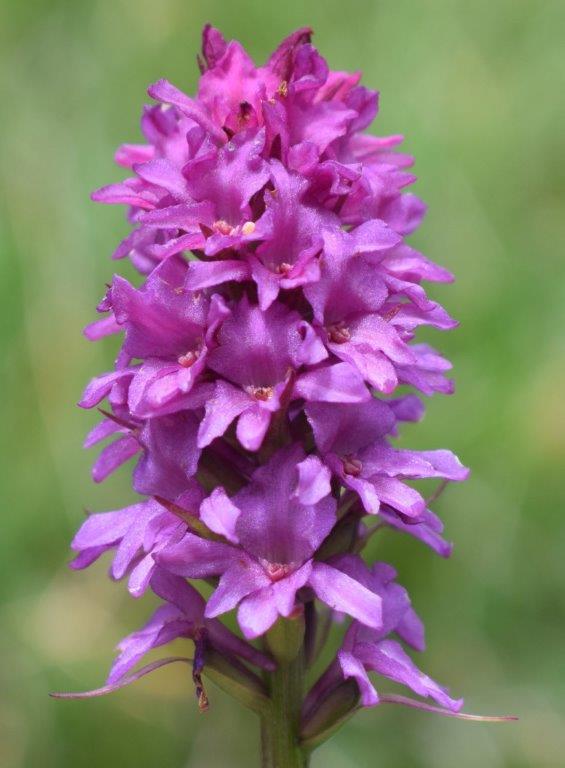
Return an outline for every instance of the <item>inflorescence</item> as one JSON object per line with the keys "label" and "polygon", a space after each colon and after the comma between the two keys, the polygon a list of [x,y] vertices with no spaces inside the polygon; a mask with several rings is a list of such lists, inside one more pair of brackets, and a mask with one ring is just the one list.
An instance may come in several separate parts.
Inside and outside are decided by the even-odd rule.
{"label": "inflorescence", "polygon": [[[93,467],[97,483],[134,456],[133,487],[140,499],[127,508],[88,516],[73,541],[75,570],[87,567],[105,553],[112,551],[111,577],[126,580],[134,598],[151,589],[163,601],[145,626],[122,640],[106,686],[87,695],[110,691],[175,658],[132,670],[149,651],[179,637],[194,640],[193,676],[202,709],[208,702],[200,677],[207,674],[258,711],[269,695],[268,675],[298,653],[311,665],[317,657],[332,619],[349,620],[341,647],[301,702],[301,730],[315,744],[349,695],[350,707],[379,705],[381,698],[368,673],[374,672],[436,702],[441,711],[456,713],[463,703],[419,670],[404,648],[424,649],[424,628],[390,564],[364,562],[360,553],[376,532],[389,527],[419,539],[444,558],[451,554],[440,521],[408,479],[437,478],[444,482],[465,480],[468,472],[448,450],[412,451],[393,447],[400,423],[420,420],[424,405],[416,394],[394,394],[405,384],[425,395],[452,392],[448,361],[426,344],[412,342],[418,325],[450,330],[457,323],[423,290],[422,281],[449,282],[453,276],[405,243],[426,212],[420,199],[402,190],[413,182],[410,157],[397,151],[402,136],[377,137],[364,133],[377,113],[378,94],[359,85],[361,75],[329,70],[304,28],[286,38],[263,67],[257,67],[239,43],[205,27],[197,97],[191,98],[163,79],[147,90],[157,104],[144,109],[141,124],[146,143],[121,145],[115,158],[132,176],[95,192],[94,201],[127,205],[131,231],[113,257],[129,257],[143,278],[140,288],[116,275],[97,309],[103,316],[85,330],[90,340],[120,333],[124,338],[114,369],[91,381],[80,403],[85,409],[101,405],[104,418],[88,435],[86,446],[108,441]],[[219,620],[235,608],[241,636]],[[206,582],[205,600],[193,580]]]}

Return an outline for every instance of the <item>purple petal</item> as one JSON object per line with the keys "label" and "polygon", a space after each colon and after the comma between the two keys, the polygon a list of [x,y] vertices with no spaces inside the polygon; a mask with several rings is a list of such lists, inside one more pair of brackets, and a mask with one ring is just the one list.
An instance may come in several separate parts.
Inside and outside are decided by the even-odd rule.
{"label": "purple petal", "polygon": [[379,513],[381,508],[381,498],[378,490],[375,486],[374,482],[360,477],[347,476],[343,480],[347,487],[356,492],[359,496],[365,510],[368,514],[375,515]]}
{"label": "purple petal", "polygon": [[114,384],[123,379],[133,376],[135,369],[127,368],[105,374],[93,379],[86,388],[78,405],[83,408],[91,408],[95,406],[109,394]]}
{"label": "purple petal", "polygon": [[71,543],[71,548],[78,551],[88,548],[101,546],[110,546],[118,541],[123,537],[142,508],[144,504],[137,504],[119,510],[89,515],[76,534]]}
{"label": "purple petal", "polygon": [[241,557],[223,574],[217,588],[208,600],[205,614],[209,619],[222,614],[236,607],[243,598],[269,585],[270,581],[264,570],[259,564],[244,556]]}
{"label": "purple petal", "polygon": [[204,600],[198,591],[188,583],[185,579],[170,573],[160,568],[156,568],[151,579],[151,588],[157,595],[167,602],[176,606],[190,622],[199,623],[203,620],[205,604]]}
{"label": "purple petal", "polygon": [[212,122],[203,109],[197,102],[190,98],[166,80],[161,79],[148,88],[148,95],[156,100],[176,106],[182,113],[193,120],[208,132],[218,144],[223,144],[227,139],[226,134]]}
{"label": "purple petal", "polygon": [[189,487],[191,477],[195,475],[201,450],[197,447],[198,418],[191,411],[183,411],[175,414],[147,420],[138,438],[145,450],[134,471],[134,488],[139,493],[162,496],[166,498],[175,498]]}
{"label": "purple petal", "polygon": [[271,415],[270,411],[255,404],[252,408],[243,412],[239,418],[236,431],[237,437],[242,446],[250,451],[256,451],[260,448],[269,427],[271,419]]}
{"label": "purple petal", "polygon": [[218,542],[202,539],[188,532],[181,542],[166,548],[157,554],[155,558],[158,564],[172,573],[189,578],[206,578],[224,573],[238,559],[238,551],[232,546]]}
{"label": "purple petal", "polygon": [[233,543],[238,544],[238,538],[236,532],[236,524],[241,512],[237,506],[229,499],[224,489],[220,487],[213,490],[212,494],[202,502],[200,509],[200,516],[204,523],[213,531],[222,535]]}
{"label": "purple petal", "polygon": [[442,538],[443,524],[428,508],[421,514],[416,521],[405,522],[399,515],[389,508],[383,506],[380,511],[380,516],[386,524],[397,530],[401,531],[418,539],[427,545],[442,557],[446,558],[450,556],[454,545]]}
{"label": "purple petal", "polygon": [[258,559],[273,564],[280,564],[294,567],[309,559],[335,524],[336,514],[336,501],[329,495],[312,505],[303,505],[295,494],[298,479],[297,464],[306,459],[301,446],[295,445],[275,453],[268,463],[256,470],[250,483],[232,499],[241,511],[237,524],[237,532],[241,545]]}
{"label": "purple petal", "polygon": [[246,262],[233,260],[221,260],[223,261],[203,262],[194,261],[190,263],[185,285],[188,290],[200,290],[204,288],[217,286],[230,281],[241,282],[250,278],[250,267]]}
{"label": "purple petal", "polygon": [[167,160],[162,158],[157,159],[135,165],[134,169],[137,175],[147,182],[161,187],[178,197],[186,196],[186,181],[180,171],[174,164]]}
{"label": "purple petal", "polygon": [[319,458],[315,456],[308,456],[304,461],[300,462],[297,466],[299,477],[295,493],[301,504],[308,505],[312,505],[317,503],[331,492],[331,488],[330,484],[331,474],[327,467],[324,466]]}
{"label": "purple petal", "polygon": [[287,618],[293,611],[295,607],[297,591],[308,583],[312,570],[312,561],[308,561],[300,568],[294,571],[287,577],[275,582],[272,586],[272,590],[273,598],[277,608],[278,613]]}
{"label": "purple petal", "polygon": [[123,426],[110,419],[104,419],[96,425],[88,434],[84,441],[83,446],[84,448],[88,448],[102,441],[118,432],[123,431]]}
{"label": "purple petal", "polygon": [[91,341],[96,341],[106,337],[120,332],[122,330],[112,315],[93,322],[89,324],[84,328],[83,333],[86,338]]}
{"label": "purple petal", "polygon": [[128,580],[128,590],[132,596],[137,598],[143,595],[149,585],[151,578],[156,567],[155,561],[153,557],[153,553],[149,553],[142,558],[135,566],[132,571]]}
{"label": "purple petal", "polygon": [[370,480],[381,502],[388,504],[403,514],[409,517],[418,517],[425,511],[425,501],[418,492],[393,477],[375,476]]}
{"label": "purple petal", "polygon": [[127,434],[104,447],[92,468],[92,478],[96,483],[100,483],[123,464],[140,451],[140,445],[137,439]]}
{"label": "purple petal", "polygon": [[335,404],[311,403],[307,404],[305,409],[307,417],[313,429],[316,444],[322,454],[327,453],[331,451],[341,455],[354,454],[390,432],[395,422],[394,415],[388,404],[376,398],[372,398],[365,403],[359,404]]}
{"label": "purple petal", "polygon": [[310,576],[309,583],[318,598],[335,610],[346,613],[366,625],[377,629],[382,626],[382,601],[380,597],[344,573],[326,564],[315,562]]}
{"label": "purple petal", "polygon": [[425,650],[425,629],[422,621],[415,611],[410,607],[404,614],[402,618],[396,627],[395,631],[403,641],[416,650],[422,652]]}
{"label": "purple petal", "polygon": [[305,373],[298,377],[294,389],[294,397],[299,397],[311,402],[350,403],[357,403],[368,401],[371,396],[362,378],[353,367],[346,363],[340,363],[332,365],[321,367],[316,370]]}
{"label": "purple petal", "polygon": [[254,400],[243,391],[223,381],[218,381],[215,386],[214,393],[206,403],[205,415],[200,425],[198,433],[198,445],[201,449],[208,445],[216,438],[223,435],[233,420],[246,409],[255,404]]}
{"label": "purple petal", "polygon": [[167,643],[188,631],[190,627],[176,607],[168,604],[159,607],[148,622],[139,630],[122,639],[118,646],[120,653],[113,663],[106,682],[111,685],[118,682],[151,650]]}
{"label": "purple petal", "polygon": [[213,212],[209,203],[203,202],[192,202],[173,205],[153,210],[143,214],[139,219],[146,228],[169,229],[188,229],[202,223],[211,224],[213,217]]}
{"label": "purple petal", "polygon": [[355,680],[359,688],[361,696],[361,704],[366,707],[372,707],[379,703],[379,698],[376,690],[372,684],[368,676],[362,663],[351,653],[342,650],[338,652],[338,660],[343,676],[347,679],[351,678]]}
{"label": "purple petal", "polygon": [[272,593],[272,586],[267,586],[242,600],[237,613],[238,623],[245,637],[250,640],[258,637],[266,633],[278,618],[278,613]]}
{"label": "purple petal", "polygon": [[456,712],[460,710],[463,705],[463,699],[456,700],[450,697],[446,689],[441,686],[419,670],[397,641],[389,640],[384,640],[373,646],[364,644],[356,649],[356,655],[366,666],[378,673],[408,687],[420,696],[432,698],[445,708]]}

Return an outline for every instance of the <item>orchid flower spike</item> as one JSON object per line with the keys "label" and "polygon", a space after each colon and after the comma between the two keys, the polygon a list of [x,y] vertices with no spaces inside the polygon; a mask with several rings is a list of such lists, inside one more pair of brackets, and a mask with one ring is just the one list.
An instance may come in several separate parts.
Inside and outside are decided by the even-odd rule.
{"label": "orchid flower spike", "polygon": [[[89,383],[79,404],[84,408],[100,407],[104,418],[87,436],[86,447],[105,443],[92,471],[98,483],[133,458],[132,486],[138,497],[127,507],[89,515],[72,542],[75,570],[111,554],[110,577],[124,579],[134,598],[151,589],[162,602],[145,625],[122,640],[105,686],[82,694],[60,694],[63,698],[97,696],[120,688],[177,659],[191,665],[194,691],[202,711],[214,700],[202,681],[210,679],[261,716],[265,766],[307,766],[310,753],[360,708],[396,703],[462,718],[463,701],[419,669],[409,652],[424,650],[424,626],[391,565],[363,560],[364,545],[384,527],[407,533],[446,558],[452,550],[440,520],[429,507],[447,483],[463,481],[469,472],[448,449],[408,450],[394,445],[403,421],[418,422],[425,410],[420,396],[451,392],[450,363],[430,346],[414,341],[419,325],[448,331],[457,323],[426,293],[423,282],[449,282],[453,276],[405,243],[424,216],[425,205],[405,188],[413,182],[412,158],[398,150],[403,138],[365,133],[378,112],[378,94],[360,85],[360,75],[331,70],[311,42],[311,29],[299,29],[284,40],[264,65],[258,67],[237,41],[226,41],[218,29],[204,27],[198,91],[193,98],[163,79],[151,85],[141,121],[144,143],[121,145],[115,158],[130,176],[95,192],[93,200],[126,206],[131,229],[113,256],[130,259],[140,276],[135,285],[114,275],[85,335],[94,340],[118,333],[122,344],[114,367]],[[310,671],[335,620],[344,628],[342,643],[326,670],[314,680]],[[147,653],[179,638],[187,640],[189,657],[170,657],[138,667]],[[380,689],[386,679],[405,687],[416,699]],[[426,497],[411,484],[412,480],[435,480]],[[228,629],[222,618],[235,610],[237,629]],[[420,393],[398,394],[400,385]]]}

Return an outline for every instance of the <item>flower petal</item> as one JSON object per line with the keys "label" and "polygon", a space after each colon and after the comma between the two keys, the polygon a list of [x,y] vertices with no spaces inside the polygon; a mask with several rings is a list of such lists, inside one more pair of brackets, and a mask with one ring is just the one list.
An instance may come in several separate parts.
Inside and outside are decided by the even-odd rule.
{"label": "flower petal", "polygon": [[382,626],[382,601],[380,597],[344,573],[324,563],[315,562],[309,580],[309,584],[316,594],[318,598],[335,610],[346,613],[366,625],[377,629]]}

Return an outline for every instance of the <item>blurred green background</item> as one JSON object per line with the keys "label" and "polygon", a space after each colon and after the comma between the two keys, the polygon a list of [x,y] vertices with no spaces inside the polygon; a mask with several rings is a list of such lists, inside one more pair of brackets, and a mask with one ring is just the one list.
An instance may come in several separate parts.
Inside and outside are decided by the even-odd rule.
{"label": "blurred green background", "polygon": [[121,210],[91,205],[88,192],[123,175],[111,162],[118,143],[139,140],[138,120],[147,84],[163,76],[190,92],[195,88],[200,29],[208,19],[244,43],[259,61],[293,28],[308,23],[316,29],[315,42],[335,69],[363,69],[366,84],[381,90],[381,114],[373,128],[380,133],[404,132],[408,151],[416,154],[417,190],[431,208],[413,243],[457,274],[457,284],[432,291],[461,322],[461,329],[433,341],[455,361],[456,397],[433,399],[423,425],[407,429],[406,442],[418,447],[452,447],[474,471],[467,485],[450,488],[437,505],[457,546],[452,561],[442,561],[416,543],[391,534],[380,539],[374,554],[394,562],[427,624],[429,647],[422,667],[467,700],[468,712],[520,714],[517,725],[470,724],[386,706],[358,716],[313,758],[313,768],[388,766],[399,768],[556,768],[565,764],[565,566],[564,463],[565,177],[565,59],[563,49],[565,3],[561,0],[370,0],[266,3],[255,0],[49,0],[1,0],[0,5],[0,208],[1,460],[2,532],[0,539],[0,764],[3,768],[114,768],[233,768],[258,764],[255,720],[213,689],[211,711],[199,717],[185,671],[168,668],[124,691],[94,701],[62,702],[47,698],[49,689],[81,689],[102,684],[117,640],[141,624],[153,608],[150,596],[137,603],[105,578],[106,562],[77,575],[67,571],[68,543],[86,508],[103,510],[129,501],[127,471],[98,488],[88,478],[92,456],[81,450],[82,437],[95,418],[74,407],[86,379],[112,365],[113,343],[90,345],[80,335],[114,268],[108,255],[127,229]]}

